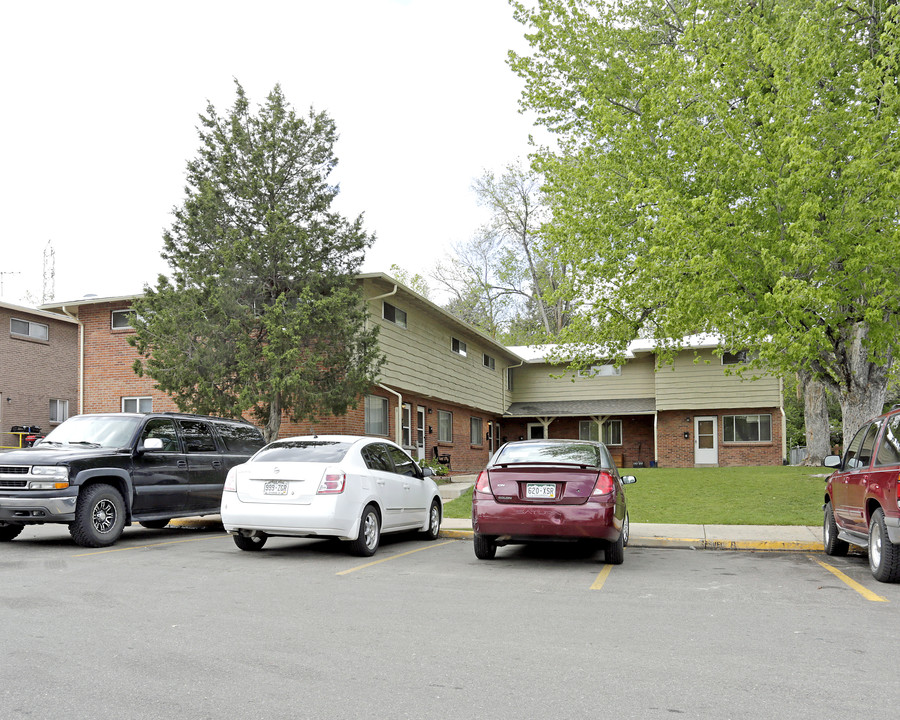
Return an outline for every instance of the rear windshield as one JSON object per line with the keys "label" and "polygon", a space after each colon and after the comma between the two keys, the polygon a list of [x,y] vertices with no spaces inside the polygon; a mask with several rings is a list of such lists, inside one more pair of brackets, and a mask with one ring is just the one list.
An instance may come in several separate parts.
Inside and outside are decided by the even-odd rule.
{"label": "rear windshield", "polygon": [[591,467],[602,467],[604,462],[599,446],[585,443],[537,443],[515,444],[511,443],[503,446],[494,463],[495,465],[504,464],[552,463],[585,465]]}
{"label": "rear windshield", "polygon": [[340,462],[345,456],[352,443],[333,441],[303,440],[301,441],[280,441],[272,444],[259,451],[253,458],[253,462],[300,462],[325,463]]}

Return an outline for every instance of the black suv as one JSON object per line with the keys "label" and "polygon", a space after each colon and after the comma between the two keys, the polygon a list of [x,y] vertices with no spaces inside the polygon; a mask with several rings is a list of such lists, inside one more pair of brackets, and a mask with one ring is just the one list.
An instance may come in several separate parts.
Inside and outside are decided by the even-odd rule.
{"label": "black suv", "polygon": [[0,454],[0,541],[12,541],[27,524],[67,523],[74,542],[85,547],[104,547],[116,542],[126,526],[135,521],[148,528],[164,528],[172,518],[219,513],[223,484],[229,468],[244,462],[265,444],[259,429],[244,421],[175,413],[113,413],[77,415],[62,423],[34,447]]}

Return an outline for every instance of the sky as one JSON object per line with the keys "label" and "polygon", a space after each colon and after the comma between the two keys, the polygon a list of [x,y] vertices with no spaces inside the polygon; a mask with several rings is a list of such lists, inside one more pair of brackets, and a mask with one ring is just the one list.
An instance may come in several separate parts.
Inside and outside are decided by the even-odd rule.
{"label": "sky", "polygon": [[378,236],[364,263],[365,272],[388,272],[394,263],[413,273],[428,274],[455,242],[467,241],[486,218],[470,185],[485,170],[497,171],[528,154],[532,120],[518,111],[522,84],[506,64],[508,49],[525,50],[524,32],[505,0],[258,0],[254,2],[184,0],[143,3],[34,0],[7,4],[0,39],[4,86],[0,175],[0,301],[33,306],[43,298],[44,253],[51,247],[55,257],[55,301],[136,294],[169,268],[160,257],[163,230],[172,224],[172,209],[184,202],[185,163],[196,154],[198,117],[210,102],[222,113],[234,103],[234,78],[241,83],[255,107],[277,83],[297,112],[325,110],[341,134],[334,150],[340,163],[331,178],[342,188],[335,207],[349,218],[364,213],[366,229]]}

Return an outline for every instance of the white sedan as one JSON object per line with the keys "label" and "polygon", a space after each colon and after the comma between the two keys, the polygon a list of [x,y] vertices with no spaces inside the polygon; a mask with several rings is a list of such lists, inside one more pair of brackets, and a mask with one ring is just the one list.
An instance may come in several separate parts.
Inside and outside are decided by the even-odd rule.
{"label": "white sedan", "polygon": [[442,514],[441,498],[429,468],[421,469],[404,450],[392,442],[379,438],[337,435],[287,438],[273,442],[260,450],[245,463],[230,469],[225,482],[221,506],[221,518],[226,531],[232,534],[238,548],[251,551],[261,549],[269,536],[338,538],[349,541],[351,552],[365,556],[373,555],[378,547],[381,533],[419,530],[426,540],[438,538]]}

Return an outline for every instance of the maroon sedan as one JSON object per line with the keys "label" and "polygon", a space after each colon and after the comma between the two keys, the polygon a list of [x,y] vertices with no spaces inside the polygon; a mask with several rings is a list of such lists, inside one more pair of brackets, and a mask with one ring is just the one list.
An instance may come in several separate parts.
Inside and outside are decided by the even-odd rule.
{"label": "maroon sedan", "polygon": [[498,546],[536,541],[593,541],[604,545],[607,563],[622,564],[628,539],[629,523],[623,485],[637,482],[633,476],[619,476],[606,446],[599,442],[568,440],[533,440],[506,443],[491,459],[476,481],[472,505],[475,555],[480,559],[492,559]]}

